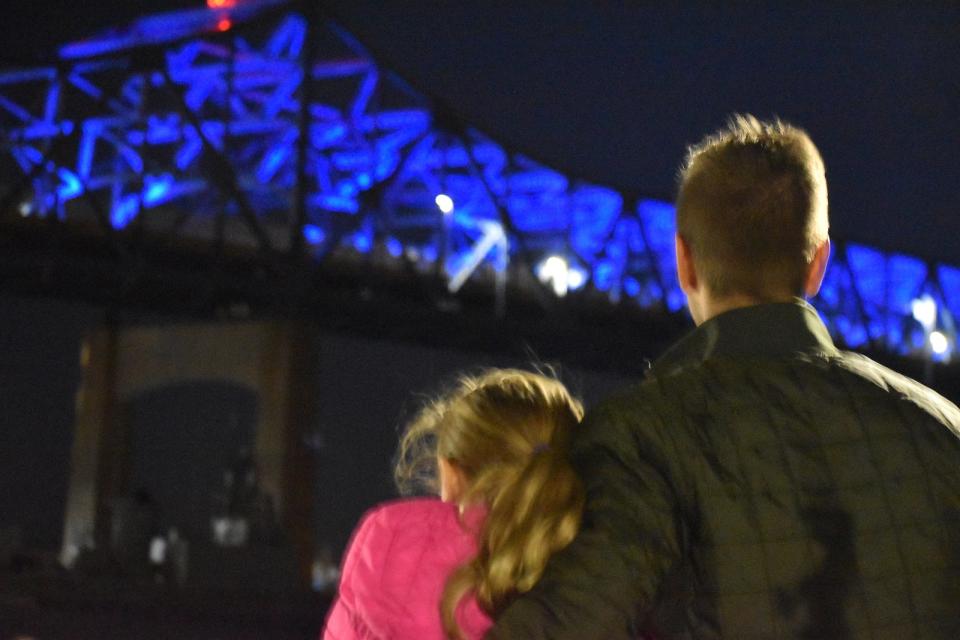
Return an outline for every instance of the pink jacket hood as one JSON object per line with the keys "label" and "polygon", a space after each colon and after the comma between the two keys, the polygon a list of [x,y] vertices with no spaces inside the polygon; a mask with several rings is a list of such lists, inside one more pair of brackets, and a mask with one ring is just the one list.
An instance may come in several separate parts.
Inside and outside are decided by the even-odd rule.
{"label": "pink jacket hood", "polygon": [[[433,499],[414,499],[387,503],[377,507],[366,514],[355,532],[344,561],[338,596],[329,614],[323,635],[323,640],[440,640],[444,639],[439,610],[441,596],[446,579],[454,569],[471,559],[476,552],[475,537],[461,521],[456,506]],[[492,622],[472,598],[461,605],[458,618],[468,638],[481,638]],[[483,517],[468,513],[467,521],[475,528]]]}

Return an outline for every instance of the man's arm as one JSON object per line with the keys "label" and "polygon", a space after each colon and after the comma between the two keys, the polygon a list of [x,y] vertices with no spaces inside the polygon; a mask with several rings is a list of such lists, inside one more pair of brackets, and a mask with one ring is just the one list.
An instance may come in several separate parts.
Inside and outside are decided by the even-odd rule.
{"label": "man's arm", "polygon": [[487,638],[502,640],[617,639],[637,638],[637,620],[651,607],[662,577],[679,558],[675,500],[659,441],[652,434],[654,426],[643,412],[609,405],[590,413],[578,431],[574,446],[574,460],[588,494],[582,529],[573,542],[551,559],[541,580],[531,591],[520,596],[503,611]]}

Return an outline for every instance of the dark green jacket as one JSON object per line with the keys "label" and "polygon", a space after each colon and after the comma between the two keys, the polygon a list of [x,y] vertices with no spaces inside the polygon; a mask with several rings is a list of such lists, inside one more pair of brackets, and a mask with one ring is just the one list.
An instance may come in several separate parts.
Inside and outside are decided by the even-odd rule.
{"label": "dark green jacket", "polygon": [[583,529],[573,544],[552,559],[540,584],[503,611],[491,637],[517,639],[562,638],[578,639],[636,638],[652,631],[659,638],[749,639],[784,638],[960,638],[960,410],[936,393],[857,354],[838,351],[813,308],[801,301],[737,309],[709,320],[661,357],[643,383],[610,399],[588,414],[574,444],[574,457],[589,494]]}

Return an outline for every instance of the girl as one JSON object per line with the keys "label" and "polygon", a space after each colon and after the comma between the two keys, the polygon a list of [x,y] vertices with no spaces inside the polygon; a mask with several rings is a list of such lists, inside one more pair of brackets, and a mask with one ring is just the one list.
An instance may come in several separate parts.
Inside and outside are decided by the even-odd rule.
{"label": "girl", "polygon": [[423,409],[402,436],[395,475],[402,491],[424,484],[441,498],[423,498],[387,503],[368,512],[356,531],[344,563],[338,597],[328,617],[323,640],[406,638],[420,640],[481,638],[495,616],[515,594],[529,590],[540,577],[550,555],[567,545],[578,530],[584,497],[582,487],[566,455],[571,432],[582,417],[582,407],[556,379],[520,370],[491,370],[477,377],[463,378],[451,393]]}

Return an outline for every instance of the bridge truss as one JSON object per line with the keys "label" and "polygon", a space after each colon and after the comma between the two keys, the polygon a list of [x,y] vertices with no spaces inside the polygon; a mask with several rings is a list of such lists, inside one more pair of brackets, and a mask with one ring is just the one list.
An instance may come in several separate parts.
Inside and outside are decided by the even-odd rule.
{"label": "bridge truss", "polygon": [[[276,0],[209,0],[207,7],[145,17],[124,28],[62,47],[55,63],[42,68],[0,70],[0,228],[91,239],[133,258],[157,247],[243,257],[263,265],[292,264],[313,270],[344,262],[361,265],[370,257],[402,263],[409,272],[440,279],[453,295],[467,283],[488,287],[500,313],[509,281],[525,277],[540,298],[590,296],[665,314],[682,314],[684,300],[673,271],[673,205],[655,200],[630,198],[603,186],[575,181],[500,144],[459,120],[450,110],[415,91],[379,63],[342,26],[308,6]],[[960,311],[960,269],[851,243],[837,243],[823,292],[815,302],[835,337],[849,347],[872,347],[948,360],[955,348],[954,318]]]}

